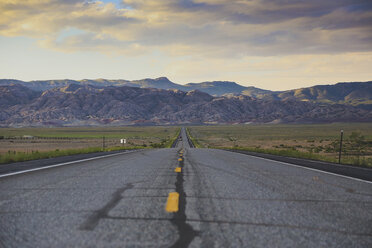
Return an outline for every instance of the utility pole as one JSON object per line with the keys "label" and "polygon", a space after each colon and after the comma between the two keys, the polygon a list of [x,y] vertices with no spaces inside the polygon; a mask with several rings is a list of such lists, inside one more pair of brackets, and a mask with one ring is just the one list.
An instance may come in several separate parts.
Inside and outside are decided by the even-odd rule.
{"label": "utility pole", "polygon": [[343,134],[343,130],[341,130],[340,144],[339,153],[339,164],[341,164],[341,158],[342,148]]}
{"label": "utility pole", "polygon": [[103,136],[102,139],[102,149],[104,152],[105,148],[105,136]]}

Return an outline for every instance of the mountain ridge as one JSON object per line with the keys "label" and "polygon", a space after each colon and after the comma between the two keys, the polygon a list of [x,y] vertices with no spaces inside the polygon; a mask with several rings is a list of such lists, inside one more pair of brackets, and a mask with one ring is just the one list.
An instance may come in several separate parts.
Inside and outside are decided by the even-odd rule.
{"label": "mountain ridge", "polygon": [[98,79],[95,80],[85,79],[79,81],[67,79],[61,80],[46,80],[25,82],[20,80],[8,79],[0,79],[0,86],[4,85],[19,84],[36,91],[43,91],[60,87],[64,87],[70,84],[91,85],[97,87],[107,87],[112,86],[117,87],[124,86],[144,88],[175,89],[183,91],[198,90],[209,94],[213,96],[225,96],[244,95],[259,99],[281,100],[288,99],[296,99],[302,101],[307,101],[336,104],[360,105],[367,109],[372,109],[372,81],[360,82],[343,82],[331,85],[318,85],[283,91],[273,91],[257,88],[253,86],[243,86],[231,81],[209,81],[198,83],[189,83],[184,85],[176,84],[165,77],[155,78],[156,79],[147,78],[139,80],[132,80],[132,81],[121,79],[116,80]]}
{"label": "mountain ridge", "polygon": [[91,85],[72,84],[62,87],[49,89],[42,93],[31,90],[21,85],[14,84],[9,86],[0,86],[0,92],[6,92],[10,96],[15,96],[23,94],[23,98],[16,98],[11,102],[0,102],[0,126],[43,126],[47,125],[60,126],[115,125],[136,125],[140,124],[159,125],[193,124],[272,123],[311,123],[372,121],[372,112],[349,105],[339,104],[317,103],[302,101],[290,98],[282,100],[259,99],[243,95],[219,96],[215,97],[198,90],[193,90],[187,92],[175,89],[169,90],[150,88],[144,88],[124,86],[115,86],[99,87]]}

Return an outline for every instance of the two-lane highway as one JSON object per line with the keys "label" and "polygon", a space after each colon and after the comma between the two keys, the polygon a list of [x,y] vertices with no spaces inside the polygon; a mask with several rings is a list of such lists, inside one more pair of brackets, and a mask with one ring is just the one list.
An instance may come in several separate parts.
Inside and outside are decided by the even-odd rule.
{"label": "two-lane highway", "polygon": [[37,171],[0,178],[0,247],[190,247],[372,247],[372,183],[325,173],[248,155],[219,150],[190,148],[185,130],[181,129],[181,138],[174,148],[136,151]]}

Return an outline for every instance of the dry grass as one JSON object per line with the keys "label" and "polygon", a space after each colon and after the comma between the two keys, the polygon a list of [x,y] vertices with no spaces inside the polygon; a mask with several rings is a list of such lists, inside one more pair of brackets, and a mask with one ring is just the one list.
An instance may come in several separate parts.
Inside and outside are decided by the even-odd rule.
{"label": "dry grass", "polygon": [[[77,128],[0,128],[0,154],[8,153],[8,151],[26,152],[39,151],[52,151],[57,149],[61,150],[70,149],[78,149],[96,147],[103,147],[103,137],[105,137],[105,147],[121,146],[128,147],[134,147],[139,146],[150,147],[157,144],[166,143],[176,136],[179,129],[178,127],[125,127],[103,128]],[[123,138],[127,139],[127,144],[121,145],[119,140]],[[23,136],[32,136],[32,138],[26,138]]]}
{"label": "dry grass", "polygon": [[[311,156],[318,159],[337,162],[338,156],[340,134],[340,130],[344,130],[344,140],[343,163],[372,166],[372,123],[339,123],[337,124],[299,125],[241,125],[219,126],[195,126],[189,128],[191,136],[197,140],[202,147],[210,147],[223,148],[221,147],[246,149],[274,153],[280,152],[285,153],[289,156],[293,155],[307,157]],[[366,144],[362,153],[358,154],[354,151],[350,151],[350,136],[353,132],[357,132],[364,136]]]}
{"label": "dry grass", "polygon": [[[0,129],[0,163],[6,163],[36,159],[52,157],[101,151],[105,148],[105,151],[126,149],[171,147],[170,146],[179,133],[180,127],[116,127],[112,128],[18,128],[4,128]],[[126,138],[127,144],[120,144],[120,139]]]}

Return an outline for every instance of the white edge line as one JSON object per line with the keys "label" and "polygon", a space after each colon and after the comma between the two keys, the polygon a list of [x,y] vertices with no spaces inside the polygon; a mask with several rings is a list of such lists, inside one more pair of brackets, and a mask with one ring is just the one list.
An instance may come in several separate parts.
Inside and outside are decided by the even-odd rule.
{"label": "white edge line", "polygon": [[[264,160],[280,163],[286,165],[292,166],[294,167],[301,168],[309,170],[323,173],[332,175],[341,177],[358,181],[366,183],[372,184],[372,182],[357,178],[347,176],[330,172],[325,171],[317,169],[311,168],[305,166],[297,165],[289,163],[278,161],[270,159],[260,157],[251,155],[248,156],[250,156]],[[249,154],[244,154],[247,155]]]}
{"label": "white edge line", "polygon": [[53,165],[36,168],[27,170],[24,170],[16,172],[5,174],[0,175],[0,178],[16,175],[41,170],[57,167],[71,164],[83,162],[92,160],[99,159],[107,157],[115,156],[119,155],[126,154],[138,151],[139,150],[134,150],[136,151],[128,151],[112,154],[95,157],[79,160],[62,163],[57,164]]}

